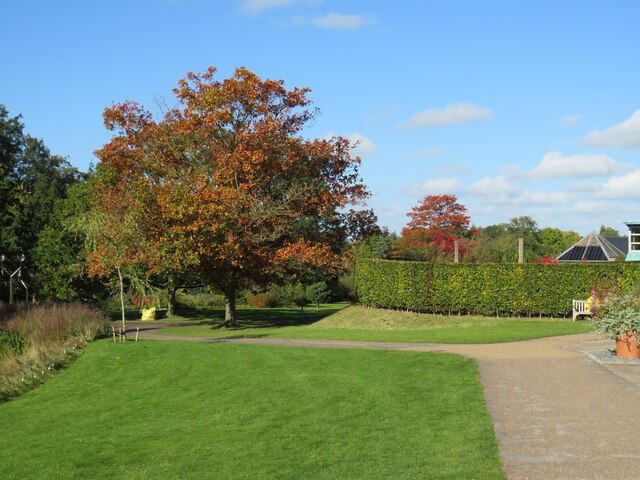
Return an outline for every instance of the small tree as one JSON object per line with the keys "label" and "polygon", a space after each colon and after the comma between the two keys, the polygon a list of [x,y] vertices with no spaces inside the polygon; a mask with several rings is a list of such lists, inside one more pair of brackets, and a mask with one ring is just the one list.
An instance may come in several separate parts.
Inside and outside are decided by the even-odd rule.
{"label": "small tree", "polygon": [[[406,214],[412,219],[401,232],[401,237],[397,243],[397,256],[404,258],[431,261],[452,256],[455,248],[455,242],[471,238],[475,233],[475,229],[470,229],[469,218],[466,207],[458,203],[456,195],[430,195],[423,198],[418,206],[412,208],[412,212]],[[460,253],[463,257],[468,251],[473,249],[473,241],[459,243]]]}
{"label": "small tree", "polygon": [[302,284],[298,283],[299,284],[289,284],[284,287],[282,291],[282,300],[285,305],[290,306],[297,306],[301,307],[301,311],[303,311],[304,307],[308,302],[305,289]]}
{"label": "small tree", "polygon": [[34,249],[35,261],[38,267],[34,276],[39,288],[40,295],[45,298],[53,298],[64,301],[77,301],[94,302],[98,299],[107,296],[109,290],[105,283],[107,277],[95,276],[91,277],[87,275],[85,242],[87,237],[78,224],[89,208],[89,182],[79,182],[69,188],[67,198],[57,200],[48,224],[39,234],[38,240]]}
{"label": "small tree", "polygon": [[618,230],[612,227],[601,225],[601,227],[599,233],[601,236],[610,237],[619,237],[621,236]]}
{"label": "small tree", "polygon": [[326,283],[327,282],[319,282],[308,286],[306,290],[306,296],[309,301],[316,304],[316,309],[319,310],[319,304],[328,302],[330,298],[331,293]]}

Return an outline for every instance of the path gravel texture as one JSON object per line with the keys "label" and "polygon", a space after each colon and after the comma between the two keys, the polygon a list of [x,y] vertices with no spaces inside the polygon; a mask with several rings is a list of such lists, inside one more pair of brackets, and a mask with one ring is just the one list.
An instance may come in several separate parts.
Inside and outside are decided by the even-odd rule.
{"label": "path gravel texture", "polygon": [[157,339],[328,348],[351,348],[449,352],[477,359],[489,410],[493,419],[504,469],[509,480],[640,480],[640,442],[638,436],[640,421],[640,363],[604,364],[597,359],[603,356],[592,354],[612,348],[613,342],[601,340],[591,333],[498,344],[471,345],[364,342],[348,341],[276,339],[269,338],[249,339],[224,339],[162,335],[158,327],[173,325],[165,322],[141,326],[140,337]]}

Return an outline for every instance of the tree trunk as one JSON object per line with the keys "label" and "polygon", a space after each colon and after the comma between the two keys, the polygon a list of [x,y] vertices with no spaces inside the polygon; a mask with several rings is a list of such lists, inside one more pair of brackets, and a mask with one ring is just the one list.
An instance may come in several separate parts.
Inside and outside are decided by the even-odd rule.
{"label": "tree trunk", "polygon": [[225,293],[226,298],[225,313],[225,318],[224,322],[219,327],[229,327],[234,328],[239,326],[236,321],[235,315],[236,311],[236,300],[235,289],[234,291]]}
{"label": "tree trunk", "polygon": [[168,289],[167,302],[167,318],[171,318],[173,317],[175,313],[175,309],[176,295],[177,288],[173,287],[172,287]]}
{"label": "tree trunk", "polygon": [[126,330],[125,311],[124,302],[124,293],[123,278],[120,266],[119,265],[116,267],[117,271],[119,280],[119,294],[120,298],[121,310],[122,333],[124,334]]}

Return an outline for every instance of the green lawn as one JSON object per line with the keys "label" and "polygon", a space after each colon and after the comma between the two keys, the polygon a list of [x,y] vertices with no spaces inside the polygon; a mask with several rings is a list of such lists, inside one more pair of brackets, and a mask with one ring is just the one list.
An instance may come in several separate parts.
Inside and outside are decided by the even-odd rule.
{"label": "green lawn", "polygon": [[0,477],[4,479],[296,479],[503,479],[491,420],[487,412],[475,361],[448,354],[380,351],[286,348],[246,345],[146,341],[114,344],[104,340],[91,344],[78,361],[38,389],[0,406]]}
{"label": "green lawn", "polygon": [[284,338],[404,342],[472,343],[498,343],[593,331],[587,321],[574,322],[569,319],[529,318],[507,318],[434,315],[367,308],[362,306],[349,306],[345,304],[323,305],[320,311],[310,308],[302,315],[298,309],[247,309],[239,310],[240,329],[223,329],[213,328],[223,319],[223,311],[210,310],[202,311],[195,317],[190,317],[188,311],[180,320],[192,318],[201,324],[185,327],[172,327],[162,331],[167,334],[219,337]]}

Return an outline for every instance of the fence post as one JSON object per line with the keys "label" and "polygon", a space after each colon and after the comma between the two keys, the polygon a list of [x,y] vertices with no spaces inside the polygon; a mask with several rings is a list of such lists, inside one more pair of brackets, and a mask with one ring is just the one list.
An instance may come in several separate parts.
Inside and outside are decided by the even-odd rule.
{"label": "fence post", "polygon": [[524,240],[521,236],[519,239],[518,237],[518,263],[522,264],[523,262],[524,264]]}

